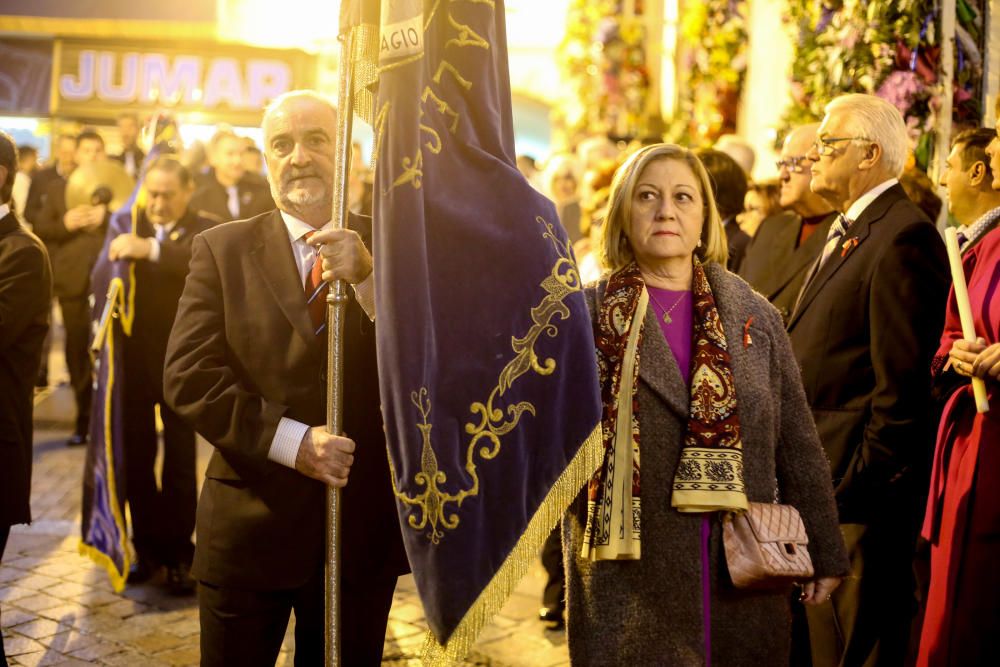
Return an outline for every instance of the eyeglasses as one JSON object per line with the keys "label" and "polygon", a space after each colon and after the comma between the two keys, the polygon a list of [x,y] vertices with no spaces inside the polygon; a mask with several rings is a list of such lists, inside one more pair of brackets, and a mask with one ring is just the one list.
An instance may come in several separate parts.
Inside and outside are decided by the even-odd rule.
{"label": "eyeglasses", "polygon": [[835,143],[847,141],[870,141],[865,137],[841,137],[837,138],[816,138],[812,146],[819,156],[831,156],[835,151]]}
{"label": "eyeglasses", "polygon": [[790,173],[804,173],[806,169],[805,161],[807,160],[807,156],[793,156],[776,161],[776,167],[779,172],[783,169],[787,169]]}

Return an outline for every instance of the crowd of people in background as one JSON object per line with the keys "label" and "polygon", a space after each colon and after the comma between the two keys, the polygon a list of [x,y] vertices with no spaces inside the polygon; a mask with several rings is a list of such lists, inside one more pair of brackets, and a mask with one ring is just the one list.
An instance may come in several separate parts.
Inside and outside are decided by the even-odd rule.
{"label": "crowd of people in background", "polygon": [[[927,176],[913,166],[903,119],[892,105],[872,95],[845,95],[829,104],[822,122],[791,128],[780,149],[777,180],[754,181],[755,154],[749,144],[732,135],[693,151],[656,140],[625,143],[596,135],[539,163],[527,154],[516,159],[521,174],[551,199],[574,250],[595,323],[602,383],[621,390],[621,358],[635,358],[633,428],[643,428],[643,561],[633,569],[621,563],[639,559],[639,534],[613,545],[595,541],[586,502],[576,503],[545,545],[542,560],[550,576],[539,617],[560,626],[568,605],[569,653],[580,664],[669,662],[689,665],[695,656],[713,656],[719,664],[760,664],[787,652],[793,665],[991,665],[998,622],[1000,503],[996,446],[1000,436],[1000,312],[995,293],[1000,271],[1000,140],[990,127],[958,133],[941,179],[958,232],[978,340],[964,341],[937,221],[944,205]],[[127,114],[117,120],[122,151],[109,158],[99,129],[55,137],[51,163],[39,166],[35,149],[22,146],[9,189],[14,212],[46,245],[65,331],[66,359],[78,412],[69,445],[87,444],[92,389],[90,279],[98,258],[146,261],[150,284],[171,283],[169,322],[145,339],[164,338],[154,354],[153,391],[130,411],[146,419],[134,439],[152,440],[152,404],[160,404],[165,428],[175,415],[164,410],[163,357],[171,364],[166,339],[182,289],[202,289],[201,298],[221,308],[209,287],[185,284],[193,237],[226,221],[250,219],[292,245],[306,295],[330,250],[319,261],[306,233],[292,238],[297,203],[289,179],[263,173],[261,148],[223,126],[208,143],[146,165],[147,202],[141,241],[108,233],[111,210],[101,201],[67,207],[65,191],[73,172],[113,158],[133,177],[141,177],[140,119]],[[692,428],[721,438],[742,432],[741,497],[711,498],[710,507],[737,510],[750,502],[788,502],[803,515],[816,575],[794,594],[751,594],[720,587],[727,575],[719,557],[720,526],[682,490]],[[128,581],[146,581],[153,567],[166,565],[172,592],[192,593],[191,558],[207,582],[218,565],[193,555],[193,430],[181,424],[178,484],[187,511],[168,537],[151,472],[156,451],[134,454],[129,469],[129,496],[138,561]],[[174,348],[172,403],[199,419],[211,385],[186,394],[184,357]],[[352,212],[371,213],[371,178],[356,145],[347,192]],[[701,408],[692,377],[705,372],[716,376],[729,418]],[[201,276],[213,276],[206,238],[223,248],[255,250],[230,228],[201,235]],[[990,413],[976,413],[969,382],[982,379],[995,405]],[[306,106],[332,128],[333,109],[307,94],[285,101]],[[266,459],[303,471],[275,433]],[[243,255],[232,251],[226,285],[238,293]],[[617,411],[608,410],[604,426],[607,451],[615,453]],[[364,268],[352,282],[360,294],[373,269],[370,256],[358,250]],[[269,165],[296,170],[294,159],[265,147]],[[625,323],[604,318],[608,300],[632,315]],[[597,471],[591,490],[612,484],[613,466]],[[211,424],[235,428],[220,409]],[[279,107],[269,132],[281,131]],[[327,149],[310,158],[326,166]],[[328,207],[310,212],[322,224]],[[359,331],[372,334],[359,310]],[[389,601],[395,568],[385,581]],[[633,468],[638,490],[638,441]],[[37,384],[50,381],[44,364]],[[647,333],[626,336],[632,324]],[[791,609],[791,630],[781,630]],[[302,396],[312,411],[315,395]]]}
{"label": "crowd of people in background", "polygon": [[[777,163],[778,179],[753,181],[754,152],[747,142],[725,135],[715,146],[695,151],[709,178],[729,249],[726,265],[771,302],[784,320],[831,473],[841,528],[852,564],[827,604],[805,607],[793,600],[792,665],[881,664],[990,664],[989,637],[997,630],[996,575],[986,568],[998,555],[992,544],[1000,529],[991,445],[1000,441],[996,411],[978,415],[972,405],[969,376],[983,377],[995,397],[1000,365],[995,290],[1000,274],[1000,175],[1000,141],[992,127],[957,132],[940,184],[948,199],[912,161],[905,132],[890,108],[866,96],[853,96],[830,106],[824,122],[794,127],[785,137]],[[517,158],[520,171],[556,204],[556,212],[571,238],[584,282],[606,285],[609,246],[601,247],[601,229],[609,215],[608,196],[614,172],[644,150],[641,142],[624,143],[596,136],[581,143],[576,152],[554,154],[540,163],[527,154]],[[976,319],[977,343],[964,343],[953,295],[945,306],[950,282],[943,244],[934,226],[945,216],[959,226],[962,255]],[[553,533],[541,555],[549,576],[539,617],[559,627],[564,621],[566,594],[559,536]],[[586,605],[598,605],[593,572],[582,581]],[[638,634],[631,648],[642,656]],[[587,651],[599,651],[606,637],[591,646]],[[572,533],[562,541],[574,544],[579,536]]]}

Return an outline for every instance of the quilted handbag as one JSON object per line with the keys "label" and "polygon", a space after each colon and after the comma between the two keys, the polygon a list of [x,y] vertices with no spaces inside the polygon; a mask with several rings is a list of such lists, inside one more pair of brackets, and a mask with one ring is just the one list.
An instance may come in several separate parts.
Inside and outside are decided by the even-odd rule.
{"label": "quilted handbag", "polygon": [[731,578],[735,586],[742,589],[773,589],[789,587],[794,583],[812,579],[814,572],[811,558],[807,549],[808,539],[802,519],[795,507],[783,504],[750,502],[748,511],[726,513],[723,519],[723,539],[727,563]]}

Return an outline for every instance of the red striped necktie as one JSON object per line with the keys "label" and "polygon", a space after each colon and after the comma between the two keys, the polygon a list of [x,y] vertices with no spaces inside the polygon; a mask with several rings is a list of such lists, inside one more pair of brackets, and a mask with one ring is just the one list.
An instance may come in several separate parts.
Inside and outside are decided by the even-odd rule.
{"label": "red striped necktie", "polygon": [[[306,278],[304,289],[309,313],[316,335],[321,334],[326,328],[326,298],[329,288],[329,284],[322,280],[322,260],[317,249],[315,253],[313,264]],[[310,231],[304,237],[307,243],[317,231]]]}

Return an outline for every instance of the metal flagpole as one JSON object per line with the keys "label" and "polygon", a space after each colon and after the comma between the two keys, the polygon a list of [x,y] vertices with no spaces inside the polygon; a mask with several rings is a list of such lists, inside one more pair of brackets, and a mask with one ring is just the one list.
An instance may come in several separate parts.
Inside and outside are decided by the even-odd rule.
{"label": "metal flagpole", "polygon": [[[332,220],[335,228],[342,229],[347,226],[347,185],[350,165],[353,110],[354,47],[355,30],[350,30],[341,39],[340,79],[339,86],[337,132],[335,144],[335,161],[336,167],[333,195]],[[325,640],[325,667],[341,667],[341,618],[340,609],[341,557],[341,488],[327,487],[327,513],[325,599],[326,617]],[[328,433],[339,435],[343,432],[343,387],[344,355],[343,344],[344,316],[348,299],[345,281],[338,280],[331,283],[327,298],[327,327],[328,337],[327,360],[327,400],[326,427]]]}

